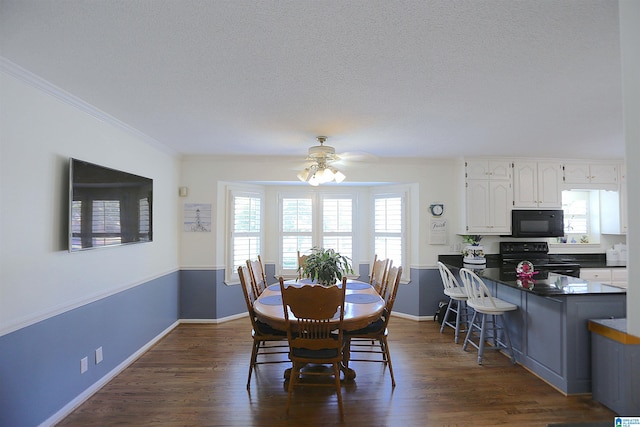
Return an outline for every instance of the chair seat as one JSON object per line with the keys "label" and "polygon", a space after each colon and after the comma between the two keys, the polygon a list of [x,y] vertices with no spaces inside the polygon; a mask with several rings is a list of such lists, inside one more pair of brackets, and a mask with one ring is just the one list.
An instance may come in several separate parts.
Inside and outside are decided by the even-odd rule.
{"label": "chair seat", "polygon": [[257,330],[255,331],[254,332],[260,335],[275,335],[279,336],[286,337],[287,335],[286,331],[283,331],[272,328],[271,326],[265,323],[256,320],[256,324]]}
{"label": "chair seat", "polygon": [[468,298],[464,290],[460,289],[444,289],[444,294],[455,300],[467,300]]}
{"label": "chair seat", "polygon": [[490,304],[484,305],[472,302],[471,300],[467,301],[468,306],[474,309],[479,312],[489,314],[499,314],[508,311],[513,311],[518,309],[518,306],[514,304],[498,299],[494,298],[493,300],[496,306]]}
{"label": "chair seat", "polygon": [[385,326],[385,320],[381,318],[371,323],[364,328],[358,330],[350,331],[344,331],[344,334],[353,337],[363,335],[375,334],[380,332]]}
{"label": "chair seat", "polygon": [[296,358],[297,357],[308,359],[316,359],[318,360],[333,359],[340,356],[341,352],[336,348],[322,349],[318,350],[314,350],[302,348],[292,348],[292,357]]}

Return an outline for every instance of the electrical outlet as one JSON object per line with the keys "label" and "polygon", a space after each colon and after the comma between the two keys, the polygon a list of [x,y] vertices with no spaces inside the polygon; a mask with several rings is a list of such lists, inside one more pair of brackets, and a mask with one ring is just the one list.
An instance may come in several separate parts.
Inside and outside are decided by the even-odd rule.
{"label": "electrical outlet", "polygon": [[102,362],[103,360],[103,350],[101,345],[100,347],[95,350],[95,363],[98,364]]}
{"label": "electrical outlet", "polygon": [[88,369],[88,357],[83,357],[80,362],[80,370],[81,374],[85,373]]}

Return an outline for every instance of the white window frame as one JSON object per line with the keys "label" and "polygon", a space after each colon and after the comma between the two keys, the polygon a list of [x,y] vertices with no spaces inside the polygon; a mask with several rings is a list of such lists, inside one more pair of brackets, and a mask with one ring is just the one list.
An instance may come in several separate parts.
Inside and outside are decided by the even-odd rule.
{"label": "white window frame", "polygon": [[356,222],[359,207],[358,200],[358,193],[354,188],[341,191],[337,191],[334,189],[313,189],[298,191],[281,191],[278,195],[278,252],[276,270],[276,276],[282,276],[286,278],[296,277],[298,271],[290,269],[283,269],[283,247],[282,242],[284,234],[283,229],[283,199],[300,199],[302,198],[311,199],[312,205],[312,247],[321,246],[325,235],[343,235],[346,233],[323,233],[323,201],[326,199],[350,199],[352,202],[352,254],[351,259],[354,275],[349,277],[359,277],[359,272],[358,257],[359,252],[358,247],[359,229]]}
{"label": "white window frame", "polygon": [[264,260],[264,254],[262,253],[265,249],[265,240],[264,236],[265,224],[265,191],[260,187],[247,185],[236,184],[227,187],[227,202],[226,204],[228,209],[226,229],[226,249],[227,247],[225,264],[226,264],[225,283],[239,283],[240,280],[237,271],[237,266],[234,266],[234,249],[233,245],[235,233],[234,228],[234,211],[235,205],[234,201],[235,197],[251,197],[260,199],[260,230],[258,234],[260,241],[260,247],[258,252]]}
{"label": "white window frame", "polygon": [[[392,266],[398,267],[402,264],[403,270],[401,280],[407,283],[410,279],[410,269],[409,265],[410,255],[409,249],[410,247],[410,236],[407,232],[409,225],[410,218],[409,211],[410,201],[409,197],[410,193],[410,189],[405,186],[392,186],[394,187],[377,188],[373,188],[371,192],[371,208],[370,212],[371,222],[370,232],[371,240],[370,246],[372,251],[375,252],[375,242],[376,238],[380,233],[376,233],[375,226],[375,205],[376,199],[383,198],[395,198],[399,197],[401,200],[401,210],[402,223],[400,233],[397,233],[401,239],[402,261],[393,260]],[[375,253],[370,254],[371,263],[373,261]],[[382,233],[385,235],[389,235],[389,233]]]}

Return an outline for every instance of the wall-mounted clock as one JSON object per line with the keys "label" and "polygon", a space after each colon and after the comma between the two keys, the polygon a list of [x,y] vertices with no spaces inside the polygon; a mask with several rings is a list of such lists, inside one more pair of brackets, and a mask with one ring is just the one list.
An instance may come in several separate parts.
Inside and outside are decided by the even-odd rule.
{"label": "wall-mounted clock", "polygon": [[442,215],[444,211],[444,205],[439,203],[435,203],[430,205],[429,208],[432,215],[438,217]]}

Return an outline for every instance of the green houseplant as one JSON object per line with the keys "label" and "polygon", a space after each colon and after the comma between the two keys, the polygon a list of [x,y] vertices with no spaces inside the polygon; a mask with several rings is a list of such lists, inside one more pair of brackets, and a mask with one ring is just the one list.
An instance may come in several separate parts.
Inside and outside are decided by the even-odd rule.
{"label": "green houseplant", "polygon": [[301,277],[308,278],[315,281],[322,286],[331,286],[342,280],[343,276],[349,273],[353,273],[349,258],[338,253],[332,249],[327,249],[315,247],[311,249],[311,254],[307,256],[303,265],[299,267],[299,272],[301,273]]}

